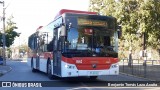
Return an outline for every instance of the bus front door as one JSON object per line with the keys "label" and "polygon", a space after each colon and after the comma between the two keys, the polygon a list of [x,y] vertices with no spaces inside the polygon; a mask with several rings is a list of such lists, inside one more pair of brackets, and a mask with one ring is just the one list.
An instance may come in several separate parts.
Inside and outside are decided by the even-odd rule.
{"label": "bus front door", "polygon": [[53,71],[54,75],[59,76],[61,76],[61,64],[60,60],[61,62],[60,58],[61,58],[60,52],[56,52],[54,53],[53,62]]}
{"label": "bus front door", "polygon": [[57,30],[55,30],[55,34],[56,36],[54,38],[53,43],[54,41],[53,46],[54,46],[53,51],[53,74],[60,77],[61,75],[61,50],[59,50],[59,45],[60,47],[59,43],[60,43],[59,37],[60,37],[58,33],[59,33],[59,29]]}

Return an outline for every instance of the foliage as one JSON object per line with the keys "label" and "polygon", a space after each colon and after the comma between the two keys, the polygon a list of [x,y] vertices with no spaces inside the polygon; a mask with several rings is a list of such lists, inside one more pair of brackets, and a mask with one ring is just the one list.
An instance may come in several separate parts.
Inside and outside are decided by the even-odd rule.
{"label": "foliage", "polygon": [[[160,1],[158,0],[90,0],[90,11],[94,11],[98,12],[103,15],[105,15],[112,16],[117,18],[118,24],[122,26],[122,30],[123,34],[121,40],[125,40],[129,45],[132,41],[142,41],[141,39],[143,34],[146,33],[146,39],[147,45],[152,47],[155,48],[160,48],[160,9]],[[133,42],[133,46],[137,46],[134,44]],[[139,44],[139,45],[143,46],[140,44]]]}
{"label": "foliage", "polygon": [[[12,21],[13,17],[12,15],[11,18],[10,16],[7,20],[7,23],[5,32],[6,38],[6,47],[10,47],[14,42],[15,38],[18,36],[18,38],[20,34],[17,32],[13,30],[16,29],[17,29],[16,23]],[[2,42],[2,33],[0,33],[0,39]],[[2,48],[3,45],[1,41],[0,45]]]}
{"label": "foliage", "polygon": [[28,49],[29,49],[27,44],[25,44],[27,43],[23,44],[20,46],[19,47],[19,52],[25,53],[25,51],[26,53]]}

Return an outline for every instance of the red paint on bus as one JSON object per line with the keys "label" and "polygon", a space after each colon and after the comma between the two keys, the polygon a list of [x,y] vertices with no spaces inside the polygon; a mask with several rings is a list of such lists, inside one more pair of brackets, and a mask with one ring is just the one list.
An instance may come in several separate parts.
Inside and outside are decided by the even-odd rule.
{"label": "red paint on bus", "polygon": [[62,14],[67,13],[82,14],[95,15],[97,15],[97,12],[82,11],[74,10],[63,9],[59,11],[59,12],[55,17],[55,19],[62,15]]}
{"label": "red paint on bus", "polygon": [[[62,60],[67,63],[71,64],[75,64],[78,70],[98,70],[109,69],[112,63],[113,64],[118,62],[118,59],[117,58],[107,57],[76,57],[70,58],[62,57]],[[97,66],[92,66],[95,65]]]}

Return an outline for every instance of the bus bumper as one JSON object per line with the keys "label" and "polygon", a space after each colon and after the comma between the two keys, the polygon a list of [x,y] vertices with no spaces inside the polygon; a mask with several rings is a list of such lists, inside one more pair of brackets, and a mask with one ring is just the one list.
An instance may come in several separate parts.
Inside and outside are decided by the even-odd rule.
{"label": "bus bumper", "polygon": [[62,67],[61,77],[73,77],[88,76],[94,76],[109,75],[119,75],[119,67],[118,63],[115,63],[114,65],[113,63],[109,69],[99,70],[78,70],[74,64],[68,64],[62,65],[65,67]]}

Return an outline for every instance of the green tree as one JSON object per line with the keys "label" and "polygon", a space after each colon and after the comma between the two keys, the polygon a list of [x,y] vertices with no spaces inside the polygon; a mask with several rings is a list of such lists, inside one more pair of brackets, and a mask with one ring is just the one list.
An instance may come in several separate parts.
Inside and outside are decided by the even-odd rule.
{"label": "green tree", "polygon": [[[9,47],[13,44],[16,37],[19,37],[20,34],[17,32],[13,30],[16,29],[17,29],[16,23],[12,21],[14,17],[12,16],[7,19],[7,23],[5,32],[6,38],[6,47]],[[0,44],[1,48],[3,46],[2,41],[2,33],[0,33],[0,38],[1,42]]]}
{"label": "green tree", "polygon": [[25,43],[20,46],[19,47],[19,52],[27,52],[28,48],[29,49],[27,44]]}
{"label": "green tree", "polygon": [[142,36],[145,32],[146,34],[146,39],[147,45],[152,47],[155,48],[159,48],[160,46],[160,17],[160,1],[158,0],[90,0],[90,11],[94,11],[98,12],[103,15],[105,15],[112,16],[117,18],[118,24],[122,26],[123,38],[122,36],[121,40],[126,40],[129,44],[133,39],[133,42],[138,40],[141,42],[143,41],[137,37],[138,35]]}

